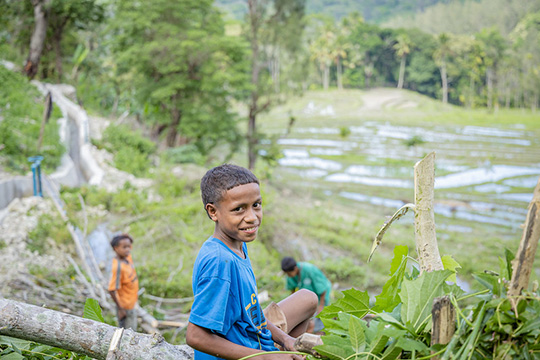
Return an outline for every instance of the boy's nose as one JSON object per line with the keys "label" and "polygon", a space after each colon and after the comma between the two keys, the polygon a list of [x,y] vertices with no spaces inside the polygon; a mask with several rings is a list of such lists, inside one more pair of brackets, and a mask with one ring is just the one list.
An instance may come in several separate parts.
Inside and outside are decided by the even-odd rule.
{"label": "boy's nose", "polygon": [[249,209],[246,213],[246,215],[244,220],[247,222],[253,222],[257,221],[257,217],[256,210],[252,209]]}

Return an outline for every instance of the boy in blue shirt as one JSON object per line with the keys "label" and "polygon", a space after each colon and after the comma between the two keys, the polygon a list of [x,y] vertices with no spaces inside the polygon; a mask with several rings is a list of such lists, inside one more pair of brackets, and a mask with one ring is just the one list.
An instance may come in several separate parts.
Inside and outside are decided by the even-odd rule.
{"label": "boy in blue shirt", "polygon": [[[316,309],[318,301],[316,294],[305,289],[295,293],[273,306],[273,310],[282,315],[283,323],[280,328],[267,319],[257,298],[257,285],[248,255],[246,244],[255,240],[262,220],[262,202],[258,179],[247,169],[235,165],[225,164],[208,171],[201,181],[202,199],[208,216],[215,224],[214,234],[202,245],[194,265],[193,280],[194,301],[189,320],[186,337],[186,343],[195,349],[195,360],[238,359],[253,354],[277,350],[275,342],[285,350],[293,351],[295,338],[305,332],[310,320]],[[268,353],[256,356],[257,360],[269,360],[304,359],[300,355]]]}

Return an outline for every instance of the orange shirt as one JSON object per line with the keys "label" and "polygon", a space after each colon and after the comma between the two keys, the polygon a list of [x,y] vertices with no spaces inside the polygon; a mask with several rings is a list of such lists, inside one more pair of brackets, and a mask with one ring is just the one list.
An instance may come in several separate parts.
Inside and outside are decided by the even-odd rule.
{"label": "orange shirt", "polygon": [[112,273],[108,288],[109,291],[116,291],[117,298],[122,308],[129,310],[134,308],[137,302],[139,288],[137,275],[133,263],[131,255],[130,255],[124,260],[119,260],[115,257],[112,262]]}

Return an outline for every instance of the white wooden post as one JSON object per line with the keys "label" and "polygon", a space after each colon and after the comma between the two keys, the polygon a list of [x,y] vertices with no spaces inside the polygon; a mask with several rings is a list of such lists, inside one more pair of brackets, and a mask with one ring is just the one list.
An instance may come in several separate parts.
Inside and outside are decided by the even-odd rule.
{"label": "white wooden post", "polygon": [[420,263],[421,272],[428,271],[443,270],[443,266],[438,248],[436,236],[433,205],[434,199],[434,164],[435,154],[433,151],[423,159],[415,164],[414,169],[415,197],[415,239],[417,252]]}

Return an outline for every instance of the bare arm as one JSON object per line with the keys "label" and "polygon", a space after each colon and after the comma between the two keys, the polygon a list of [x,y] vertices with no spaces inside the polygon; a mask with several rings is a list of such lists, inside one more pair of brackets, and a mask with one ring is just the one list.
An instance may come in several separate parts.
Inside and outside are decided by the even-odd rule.
{"label": "bare arm", "polygon": [[296,339],[283,331],[277,327],[267,319],[267,326],[268,330],[272,333],[272,339],[277,343],[281,345],[285,350],[290,351],[295,351],[294,344]]}
{"label": "bare arm", "polygon": [[116,292],[116,290],[114,291],[109,291],[110,294],[117,307],[118,311],[118,315],[119,319],[122,319],[126,317],[126,310],[120,306]]}
{"label": "bare arm", "polygon": [[[249,355],[257,353],[263,353],[263,351],[249,348],[233,343],[230,341],[190,322],[188,324],[186,336],[186,343],[193,348],[211,355],[231,360],[236,360]],[[286,354],[268,354],[257,356],[258,360],[270,360],[274,359],[285,360],[300,360],[304,358],[298,355]]]}

